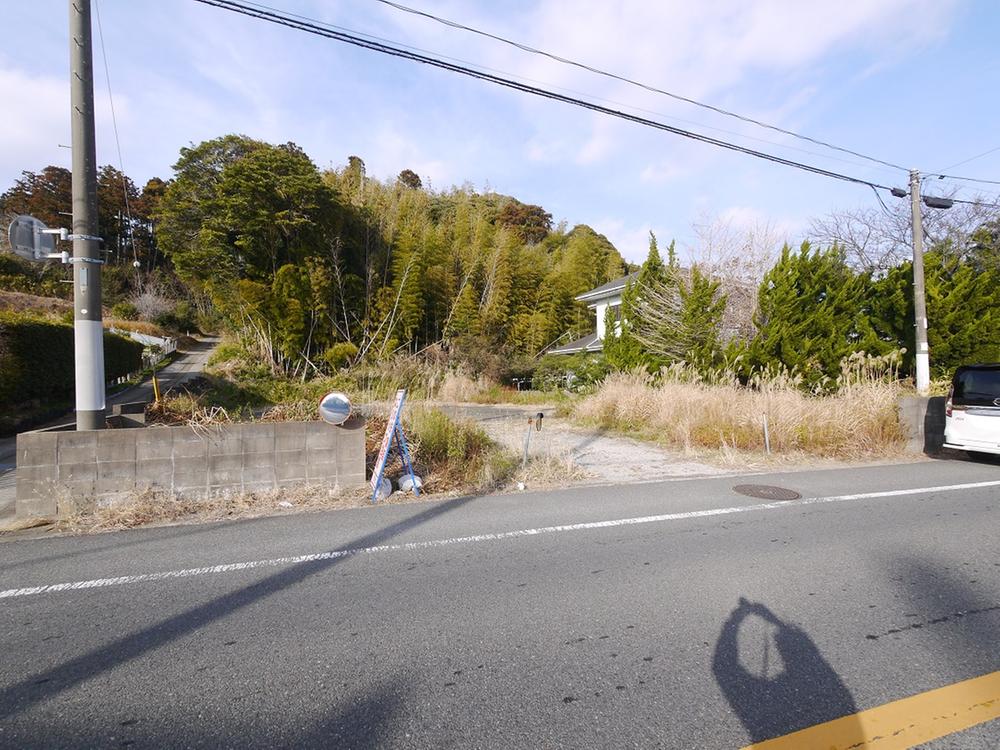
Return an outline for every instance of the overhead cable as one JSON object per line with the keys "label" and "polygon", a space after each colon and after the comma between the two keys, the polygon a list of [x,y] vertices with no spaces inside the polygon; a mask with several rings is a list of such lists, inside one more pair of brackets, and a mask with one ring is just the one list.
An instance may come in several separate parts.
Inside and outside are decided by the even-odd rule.
{"label": "overhead cable", "polygon": [[743,115],[635,80],[622,75],[610,72],[495,34],[472,27],[388,0],[376,0],[381,3],[401,11],[427,18],[441,24],[488,38],[533,54],[540,55],[560,63],[568,65],[680,101],[786,135],[895,169],[903,171],[909,171],[902,166],[818,139],[804,135]]}
{"label": "overhead cable", "polygon": [[753,149],[699,133],[560,93],[507,78],[385,42],[368,39],[262,6],[257,6],[232,0],[194,0],[200,3],[359,47],[449,71],[525,93],[579,107],[704,143],[845,182],[889,190],[885,185]]}

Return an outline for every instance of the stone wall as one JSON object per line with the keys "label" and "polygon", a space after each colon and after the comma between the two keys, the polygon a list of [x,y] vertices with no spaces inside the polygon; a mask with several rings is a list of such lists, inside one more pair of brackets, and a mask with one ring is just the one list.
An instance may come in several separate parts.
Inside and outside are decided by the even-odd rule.
{"label": "stone wall", "polygon": [[142,429],[111,429],[95,431],[30,432],[17,435],[17,471],[16,510],[18,518],[57,516],[59,499],[68,495],[75,499],[106,498],[146,488],[161,489],[181,496],[202,497],[221,492],[272,489],[301,484],[326,484],[343,488],[365,484],[365,422],[359,419],[337,427],[321,422],[258,423],[225,425],[196,431],[188,427],[154,427]]}

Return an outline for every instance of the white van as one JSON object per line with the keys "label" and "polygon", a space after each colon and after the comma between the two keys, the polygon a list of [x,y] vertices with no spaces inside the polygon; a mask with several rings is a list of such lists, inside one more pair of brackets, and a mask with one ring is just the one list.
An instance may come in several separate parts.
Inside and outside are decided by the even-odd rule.
{"label": "white van", "polygon": [[982,453],[1000,454],[1000,364],[963,365],[956,370],[946,404],[944,447]]}

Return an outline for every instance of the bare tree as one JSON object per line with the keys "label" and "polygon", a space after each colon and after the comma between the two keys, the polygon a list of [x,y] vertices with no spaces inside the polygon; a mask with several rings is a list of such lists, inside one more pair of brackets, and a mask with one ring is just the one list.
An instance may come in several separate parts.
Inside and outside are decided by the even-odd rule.
{"label": "bare tree", "polygon": [[632,333],[636,340],[649,352],[672,359],[681,359],[690,348],[691,341],[685,330],[683,323],[683,302],[680,292],[679,283],[684,283],[679,277],[675,283],[660,283],[643,286],[637,290],[637,301],[632,328]]}
{"label": "bare tree", "polygon": [[[875,206],[838,210],[811,222],[809,236],[813,241],[827,245],[837,244],[844,249],[848,263],[857,268],[877,274],[884,273],[912,256],[911,208],[910,199],[893,199],[889,202]],[[997,212],[989,206],[990,200],[975,198],[972,203],[957,203],[947,210],[926,208],[922,212],[922,223],[927,246],[950,246],[956,252],[964,252],[972,234]],[[958,190],[935,191],[936,195],[953,198]]]}
{"label": "bare tree", "polygon": [[698,239],[696,247],[689,248],[694,263],[706,275],[720,282],[722,293],[726,295],[726,306],[719,335],[723,340],[752,337],[755,329],[753,321],[757,300],[757,290],[766,273],[773,265],[786,238],[770,220],[760,220],[746,224],[724,217],[704,214],[691,225]]}

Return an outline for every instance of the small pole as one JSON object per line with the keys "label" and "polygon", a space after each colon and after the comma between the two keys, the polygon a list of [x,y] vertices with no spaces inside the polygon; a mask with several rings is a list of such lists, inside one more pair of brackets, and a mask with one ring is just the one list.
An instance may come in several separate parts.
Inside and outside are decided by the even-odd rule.
{"label": "small pole", "polygon": [[769,430],[767,413],[765,412],[763,415],[763,426],[766,452],[769,456],[771,452],[769,434]]}
{"label": "small pole", "polygon": [[530,441],[534,419],[529,417],[528,422],[528,426],[525,438],[524,445],[522,465],[522,468],[526,467],[529,451]]}

